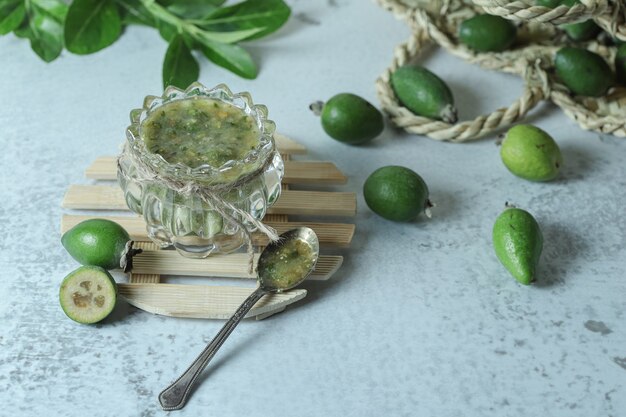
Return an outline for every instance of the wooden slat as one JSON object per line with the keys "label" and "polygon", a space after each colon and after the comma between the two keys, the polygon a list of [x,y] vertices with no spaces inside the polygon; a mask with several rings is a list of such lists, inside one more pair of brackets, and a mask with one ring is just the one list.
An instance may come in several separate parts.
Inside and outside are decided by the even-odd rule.
{"label": "wooden slat", "polygon": [[[133,273],[132,270],[129,276],[129,283],[160,283],[160,275],[156,273],[149,274],[145,274]],[[159,250],[159,248],[156,244],[152,242],[136,242],[134,247],[140,249],[154,251]],[[63,225],[63,219],[62,222]]]}
{"label": "wooden slat", "polygon": [[[279,234],[294,228],[304,226],[311,227],[316,233],[320,242],[323,246],[348,247],[352,240],[355,230],[355,224],[335,223],[288,222],[284,221],[264,221],[264,223],[276,229]],[[105,216],[83,215],[63,215],[61,222],[61,233],[64,233],[71,228],[83,221],[96,218],[106,218],[119,224],[127,230],[133,240],[140,242],[145,242],[150,241],[147,235],[145,220],[141,217],[135,216]],[[253,233],[253,243],[257,246],[263,246],[267,245],[268,241],[267,237],[261,233]]]}
{"label": "wooden slat", "polygon": [[[216,255],[201,259],[185,258],[173,250],[159,250],[153,251],[147,250],[133,258],[133,272],[140,274],[153,274],[182,276],[213,277],[255,279],[257,276],[248,272],[248,255],[244,253],[234,253],[226,255]],[[315,269],[308,279],[313,280],[327,280],[336,272],[343,262],[343,256],[320,255]],[[255,266],[258,259],[258,253],[254,257]]]}
{"label": "wooden slat", "polygon": [[[345,192],[304,191],[295,190],[284,190],[278,200],[267,212],[275,214],[312,215],[351,216],[356,215],[356,193]],[[121,190],[118,186],[95,185],[72,185],[68,188],[61,207],[75,209],[106,210],[128,210]]]}
{"label": "wooden slat", "polygon": [[[331,162],[309,161],[285,161],[285,174],[282,181],[285,184],[345,184],[348,178]],[[117,178],[116,157],[105,156],[97,159],[86,169],[85,174],[87,178],[98,180],[114,180]]]}
{"label": "wooden slat", "polygon": [[[175,317],[222,319],[229,319],[245,298],[251,294],[254,289],[250,288],[215,286],[167,284],[118,284],[119,294],[132,305],[151,313]],[[306,290],[300,289],[295,289],[284,293],[267,295],[261,298],[245,317],[256,316],[260,318],[268,317],[266,313],[282,311],[284,307],[301,299],[306,296]]]}
{"label": "wooden slat", "polygon": [[303,145],[299,143],[288,137],[278,133],[275,133],[274,136],[276,148],[281,154],[294,155],[301,155],[307,153],[307,148]]}

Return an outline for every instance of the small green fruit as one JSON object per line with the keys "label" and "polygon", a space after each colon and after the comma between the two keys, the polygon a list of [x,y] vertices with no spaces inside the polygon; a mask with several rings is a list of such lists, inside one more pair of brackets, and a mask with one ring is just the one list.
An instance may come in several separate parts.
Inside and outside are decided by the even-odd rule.
{"label": "small green fruit", "polygon": [[428,199],[429,193],[427,185],[419,175],[410,169],[400,166],[385,166],[374,171],[367,179],[363,188],[365,201],[371,210],[382,217],[393,221],[406,222],[414,220],[420,213],[424,212],[428,215],[428,210],[432,205]]}
{"label": "small green fruit", "polygon": [[343,93],[334,96],[323,105],[321,112],[321,120],[322,126],[327,134],[338,141],[353,145],[358,145],[368,142],[378,136],[384,130],[384,125],[382,113],[366,100],[356,95],[348,93]]}
{"label": "small green fruit", "polygon": [[552,137],[542,130],[534,126],[521,124],[510,128],[503,141],[500,150],[501,158],[505,166],[515,175],[528,180],[535,181],[548,181],[553,179],[557,176],[562,165],[562,156],[559,147]]}
{"label": "small green fruit", "polygon": [[98,322],[107,317],[112,311],[115,305],[117,294],[117,286],[113,278],[105,269],[95,266],[82,266],[77,269],[66,276],[61,285],[59,292],[59,298],[62,309],[69,318],[79,323],[86,324],[90,324]]}
{"label": "small green fruit", "polygon": [[402,66],[392,73],[390,79],[391,85],[399,101],[407,108],[415,114],[433,119],[442,120],[448,123],[455,123],[457,120],[457,112],[454,106],[454,100],[451,91],[444,81],[426,68],[410,66]]}
{"label": "small green fruit", "polygon": [[516,208],[507,208],[498,216],[493,227],[493,244],[497,257],[514,278],[524,285],[528,285],[536,279],[536,271],[543,245],[543,237],[539,225],[531,214],[524,210]]}
{"label": "small green fruit", "polygon": [[475,51],[484,52],[500,52],[505,50],[512,46],[515,41],[517,29],[515,25],[511,21],[498,16],[487,14],[479,14],[462,22],[459,28],[459,40],[464,44]]}
{"label": "small green fruit", "polygon": [[585,49],[572,47],[563,47],[556,53],[555,62],[556,73],[563,83],[575,94],[583,96],[598,97],[603,96],[614,83],[614,77],[610,67],[601,56]]}
{"label": "small green fruit", "polygon": [[570,39],[579,42],[590,40],[594,38],[601,32],[601,28],[592,20],[587,20],[587,21],[564,25],[560,26],[566,33]]}
{"label": "small green fruit", "polygon": [[125,249],[127,243],[130,239],[129,235],[123,227],[113,221],[102,219],[89,219],[78,224],[63,234],[61,240],[62,244],[71,256],[81,264],[98,266],[107,270],[120,268],[120,261]]}

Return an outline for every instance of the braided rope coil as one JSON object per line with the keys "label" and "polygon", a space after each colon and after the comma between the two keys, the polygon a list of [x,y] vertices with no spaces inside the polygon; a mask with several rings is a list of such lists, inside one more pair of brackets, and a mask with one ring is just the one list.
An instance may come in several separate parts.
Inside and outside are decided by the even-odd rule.
{"label": "braided rope coil", "polygon": [[553,8],[535,5],[533,0],[515,0],[511,1],[503,0],[473,0],[474,4],[483,8],[484,11],[490,14],[498,15],[511,20],[528,21],[535,21],[541,23],[548,23],[556,25],[578,22],[599,16],[608,12],[612,7],[608,0],[584,0],[572,6],[561,5]]}
{"label": "braided rope coil", "polygon": [[[403,7],[401,17],[414,32],[408,41],[395,47],[393,62],[376,81],[377,92],[382,108],[390,117],[394,124],[410,133],[424,135],[434,139],[461,142],[477,139],[519,121],[542,100],[551,100],[584,129],[626,137],[626,90],[618,88],[605,97],[597,98],[573,96],[564,85],[560,84],[554,74],[554,56],[563,43],[563,35],[551,25],[543,25],[531,22],[521,24],[518,32],[522,42],[513,49],[500,53],[476,53],[458,42],[455,37],[460,23],[481,10],[464,2],[450,0],[439,6],[445,13],[430,14],[421,9]],[[473,120],[450,124],[416,115],[399,103],[390,84],[390,74],[399,67],[412,61],[425,49],[436,43],[452,54],[487,69],[516,74],[523,78],[525,84],[520,98],[506,108],[498,109],[489,114],[480,116]],[[586,47],[604,57],[612,65],[616,48],[589,42]],[[376,0],[387,5],[393,0]]]}
{"label": "braided rope coil", "polygon": [[[426,29],[415,32],[408,41],[396,47],[392,64],[378,79],[376,83],[377,93],[380,100],[382,109],[389,115],[394,124],[410,133],[424,135],[437,140],[446,140],[454,142],[464,142],[480,138],[497,130],[509,126],[519,120],[545,97],[543,87],[534,82],[526,82],[521,97],[515,101],[508,107],[498,109],[489,114],[483,115],[471,120],[453,124],[416,115],[399,103],[396,98],[390,83],[390,76],[399,67],[413,60],[433,41]],[[526,76],[528,80],[533,79],[531,66],[526,66]],[[514,71],[522,73],[521,67]]]}

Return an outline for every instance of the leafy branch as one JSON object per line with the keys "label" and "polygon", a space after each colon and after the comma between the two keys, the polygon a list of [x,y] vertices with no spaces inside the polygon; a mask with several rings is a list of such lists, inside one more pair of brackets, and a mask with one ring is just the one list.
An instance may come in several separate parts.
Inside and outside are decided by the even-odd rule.
{"label": "leafy branch", "polygon": [[214,63],[244,78],[251,79],[256,78],[258,69],[249,53],[237,43],[258,39],[279,29],[289,18],[290,10],[283,0],[248,0],[224,7],[225,0],[74,0],[68,5],[62,0],[0,0],[0,36],[13,32],[18,37],[28,39],[34,52],[47,63],[57,58],[65,47],[71,53],[82,55],[94,53],[108,47],[118,39],[127,25],[142,25],[155,28],[168,45],[163,64],[163,86],[171,85],[184,88],[199,77],[199,64],[191,51],[198,51]]}

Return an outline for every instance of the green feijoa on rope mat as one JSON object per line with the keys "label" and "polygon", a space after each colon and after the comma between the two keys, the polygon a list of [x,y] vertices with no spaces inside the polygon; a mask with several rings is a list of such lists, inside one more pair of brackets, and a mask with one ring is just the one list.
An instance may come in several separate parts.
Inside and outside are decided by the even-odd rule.
{"label": "green feijoa on rope mat", "polygon": [[496,255],[500,261],[516,280],[525,285],[529,285],[536,280],[536,271],[543,245],[543,236],[538,223],[530,213],[522,209],[509,207],[499,215],[494,224],[492,234],[493,244]]}
{"label": "green feijoa on rope mat", "polygon": [[534,126],[525,124],[520,124],[509,129],[502,143],[500,150],[501,158],[507,169],[515,175],[528,180],[535,181],[548,181],[553,179],[557,176],[562,165],[562,156],[558,146],[551,136],[544,131]]}
{"label": "green feijoa on rope mat", "polygon": [[575,94],[583,96],[598,97],[603,96],[614,83],[614,77],[610,67],[602,57],[597,54],[582,48],[572,47],[563,47],[556,53],[555,62],[556,74],[565,85]]}
{"label": "green feijoa on rope mat", "polygon": [[96,266],[82,266],[77,269],[66,276],[61,285],[59,293],[59,298],[62,309],[69,318],[79,323],[86,324],[90,324],[98,322],[107,317],[112,311],[116,303],[117,291],[117,287],[115,282],[111,275],[104,269]]}
{"label": "green feijoa on rope mat", "polygon": [[564,30],[568,37],[573,40],[580,42],[590,40],[596,37],[602,30],[592,19],[585,21],[576,23],[561,25],[560,28]]}
{"label": "green feijoa on rope mat", "polygon": [[395,94],[401,104],[417,115],[433,119],[441,120],[448,123],[455,123],[457,120],[457,111],[454,105],[454,101],[453,96],[449,88],[444,81],[435,74],[424,67],[414,66],[402,66],[396,70],[391,74],[390,81]]}
{"label": "green feijoa on rope mat", "polygon": [[508,49],[515,42],[517,30],[513,22],[502,17],[488,14],[479,14],[462,22],[459,28],[459,41],[475,51],[484,52],[500,52]]}
{"label": "green feijoa on rope mat", "polygon": [[429,191],[425,182],[416,172],[401,166],[385,166],[374,171],[365,181],[363,189],[365,201],[370,209],[383,218],[394,221],[405,222],[414,220],[419,214],[424,213],[429,217],[432,204],[429,200]]}
{"label": "green feijoa on rope mat", "polygon": [[321,116],[321,121],[324,131],[331,137],[339,141],[352,145],[359,145],[370,141],[379,135],[384,130],[384,123],[382,114],[379,110],[366,100],[354,94],[348,93],[342,93],[334,96],[326,102],[318,102],[312,103],[310,107],[313,112]]}

